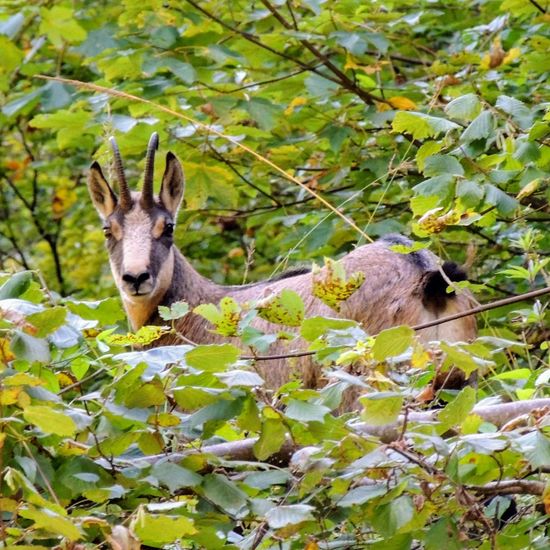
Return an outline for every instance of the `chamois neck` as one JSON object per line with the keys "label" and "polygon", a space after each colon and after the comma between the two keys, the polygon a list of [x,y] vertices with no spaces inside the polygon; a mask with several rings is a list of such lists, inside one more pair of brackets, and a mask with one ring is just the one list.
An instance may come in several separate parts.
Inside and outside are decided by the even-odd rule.
{"label": "chamois neck", "polygon": [[185,301],[192,307],[202,303],[217,303],[227,293],[226,288],[213,282],[196,271],[189,261],[185,258],[177,248],[173,246],[174,256],[174,263],[172,281],[170,286],[159,304],[168,306],[177,301]]}

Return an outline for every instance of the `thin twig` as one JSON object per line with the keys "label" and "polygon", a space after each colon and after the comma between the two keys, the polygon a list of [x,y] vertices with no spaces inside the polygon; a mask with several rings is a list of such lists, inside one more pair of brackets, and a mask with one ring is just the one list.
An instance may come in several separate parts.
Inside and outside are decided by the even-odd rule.
{"label": "thin twig", "polygon": [[253,43],[259,47],[296,64],[302,68],[303,70],[313,72],[326,79],[336,83],[340,83],[337,79],[323,73],[316,68],[316,66],[309,65],[285,53],[275,49],[260,41],[258,37],[250,33],[241,30],[228,24],[227,23],[192,0],[185,0],[191,5],[205,16],[221,25],[221,26],[234,33]]}
{"label": "thin twig", "polygon": [[543,14],[546,14],[546,10],[535,0],[529,0],[530,3],[538,10]]}
{"label": "thin twig", "polygon": [[[383,98],[375,96],[366,91],[361,88],[351,79],[335,65],[332,62],[327,55],[322,52],[314,45],[306,39],[300,39],[299,42],[317,58],[323,65],[335,75],[338,82],[342,87],[354,93],[362,99],[366,103],[371,105],[377,102],[386,102]],[[294,26],[284,18],[276,8],[267,0],[260,0],[277,20],[288,30],[293,30]]]}

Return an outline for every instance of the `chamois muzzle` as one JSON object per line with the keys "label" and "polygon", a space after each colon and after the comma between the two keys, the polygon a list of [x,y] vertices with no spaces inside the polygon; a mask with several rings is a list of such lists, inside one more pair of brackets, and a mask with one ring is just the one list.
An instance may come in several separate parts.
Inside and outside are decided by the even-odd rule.
{"label": "chamois muzzle", "polygon": [[135,296],[139,296],[148,294],[152,291],[151,276],[147,270],[138,274],[133,274],[129,272],[124,273],[122,277],[127,290],[128,294]]}

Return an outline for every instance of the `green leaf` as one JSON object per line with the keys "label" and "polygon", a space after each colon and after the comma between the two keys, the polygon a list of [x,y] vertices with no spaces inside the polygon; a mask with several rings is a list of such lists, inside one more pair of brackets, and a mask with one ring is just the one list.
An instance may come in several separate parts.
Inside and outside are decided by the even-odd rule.
{"label": "green leaf", "polygon": [[157,548],[175,542],[183,537],[197,533],[193,520],[183,516],[177,516],[165,514],[160,515],[156,515],[140,512],[132,523],[132,530],[143,544],[153,546]]}
{"label": "green leaf", "polygon": [[128,408],[136,408],[134,407],[144,408],[163,405],[165,403],[166,399],[162,383],[158,380],[153,380],[155,381],[145,383],[138,387],[134,387],[132,392],[126,395],[124,403]]}
{"label": "green leaf", "polygon": [[233,516],[241,516],[246,512],[247,496],[245,492],[238,488],[236,484],[231,481],[224,476],[219,474],[206,474],[202,487],[204,495],[207,499],[224,510],[224,511]]}
{"label": "green leaf", "polygon": [[171,493],[175,493],[178,490],[184,487],[194,487],[200,485],[202,477],[196,473],[180,466],[169,462],[156,462],[152,468],[150,474],[169,489]]}
{"label": "green leaf", "polygon": [[136,431],[132,431],[109,437],[100,442],[96,447],[95,451],[96,455],[119,456],[126,451],[133,444],[140,439],[140,433]]}
{"label": "green leaf", "polygon": [[57,130],[57,142],[60,149],[69,147],[73,147],[87,130],[87,126],[91,119],[91,113],[84,111],[61,110],[54,113],[35,116],[29,123],[33,128],[50,129]]}
{"label": "green leaf", "polygon": [[162,306],[158,307],[160,317],[164,320],[168,321],[172,320],[176,320],[185,316],[189,311],[189,305],[185,302],[181,301],[179,302],[175,302],[170,305],[170,307]]}
{"label": "green leaf", "polygon": [[302,422],[306,422],[315,421],[322,422],[326,414],[330,413],[330,409],[327,407],[322,405],[309,403],[305,401],[301,401],[296,399],[290,399],[285,412],[286,417]]}
{"label": "green leaf", "polygon": [[11,341],[11,349],[17,358],[33,362],[33,361],[37,361],[45,363],[49,361],[51,356],[50,353],[49,346],[46,340],[33,337],[19,330],[15,330],[14,335]]}
{"label": "green leaf", "polygon": [[446,427],[449,428],[462,423],[473,408],[476,402],[476,391],[471,386],[466,386],[451,402],[447,404],[443,410],[439,412],[438,417],[439,421]]}
{"label": "green leaf", "polygon": [[67,312],[64,307],[57,306],[52,308],[26,316],[27,321],[38,329],[35,335],[38,338],[43,338],[56,330],[64,324],[65,322]]}
{"label": "green leaf", "polygon": [[455,182],[455,178],[450,175],[444,174],[433,177],[422,182],[413,187],[415,194],[424,197],[436,196],[440,199],[440,203],[446,204],[454,194]]}
{"label": "green leaf", "polygon": [[446,105],[445,110],[446,113],[449,117],[461,120],[472,120],[481,112],[481,103],[476,94],[470,93],[456,98]]}
{"label": "green leaf", "polygon": [[321,336],[325,334],[330,330],[344,330],[353,327],[358,326],[355,321],[349,320],[330,318],[316,316],[304,320],[301,329],[301,337],[310,342],[312,342]]}
{"label": "green leaf", "polygon": [[229,372],[217,374],[217,378],[224,382],[229,387],[236,387],[240,386],[255,387],[264,385],[264,380],[257,373],[249,371],[235,369],[231,369]]}
{"label": "green leaf", "polygon": [[261,129],[269,131],[273,129],[279,122],[281,111],[280,107],[275,105],[265,98],[251,98],[250,100],[243,103],[243,105],[250,115],[258,124]]}
{"label": "green leaf", "polygon": [[2,55],[0,59],[0,74],[4,72],[9,73],[11,72],[19,66],[24,57],[23,53],[7,36],[0,36],[0,51],[2,51]]}
{"label": "green leaf", "polygon": [[462,179],[457,182],[456,189],[456,196],[460,198],[462,204],[467,208],[474,208],[482,201],[484,194],[484,190],[482,186],[475,181]]}
{"label": "green leaf", "polygon": [[213,344],[211,345],[197,346],[186,353],[185,358],[188,365],[200,370],[220,372],[225,370],[236,362],[240,355],[240,350],[236,347],[230,344],[221,344],[219,345]]}
{"label": "green leaf", "polygon": [[96,320],[103,325],[116,323],[116,322],[125,318],[125,314],[118,299],[112,298],[95,301],[75,301],[71,300],[67,301],[67,306],[70,311],[78,315],[84,319],[92,320]]}
{"label": "green leaf", "polygon": [[234,418],[239,415],[242,410],[243,404],[243,398],[239,399],[219,399],[210,404],[191,415],[186,421],[191,428],[194,428],[210,421],[224,421]]}
{"label": "green leaf", "polygon": [[314,519],[313,512],[315,509],[312,505],[298,504],[290,505],[278,506],[268,511],[265,516],[269,526],[273,529],[278,529],[292,525],[296,525],[305,521],[309,521]]}
{"label": "green leaf", "polygon": [[267,418],[262,422],[262,426],[260,436],[258,440],[254,445],[253,450],[255,456],[260,460],[265,460],[280,450],[285,440],[286,430],[281,418]]}
{"label": "green leaf", "polygon": [[36,426],[45,433],[68,437],[74,436],[77,430],[75,422],[68,416],[51,408],[53,407],[39,405],[35,406],[28,405],[23,412],[23,416],[26,421]]}
{"label": "green leaf", "polygon": [[19,515],[34,522],[33,528],[43,530],[48,533],[51,533],[65,537],[72,541],[78,540],[82,538],[82,533],[71,521],[71,520],[45,508],[41,510],[31,507],[26,508],[21,508],[17,511]]}
{"label": "green leaf", "polygon": [[511,116],[511,117],[522,129],[526,130],[530,128],[533,121],[533,117],[528,107],[521,101],[515,98],[504,95],[498,97],[496,104],[496,107],[500,109]]}
{"label": "green leaf", "polygon": [[267,489],[275,485],[286,485],[291,479],[291,474],[284,470],[273,470],[271,471],[265,471],[253,472],[247,475],[244,481],[244,483],[250,487],[256,488],[262,490]]}
{"label": "green leaf", "polygon": [[508,215],[513,213],[519,205],[518,201],[501,190],[497,187],[487,183],[485,186],[486,193],[485,194],[485,201],[487,204],[496,206],[499,212],[504,215]]}
{"label": "green leaf", "polygon": [[468,377],[473,372],[478,369],[480,365],[476,361],[473,355],[463,350],[456,346],[442,342],[441,345],[441,349],[446,353],[445,364],[447,366],[455,366],[464,372],[465,376]]}
{"label": "green leaf", "polygon": [[65,41],[72,44],[81,42],[86,38],[87,34],[83,27],[81,27],[72,9],[64,6],[54,6],[49,9],[42,7],[40,11],[41,17],[39,32],[47,34],[48,38],[56,47],[60,48]]}
{"label": "green leaf", "polygon": [[426,158],[424,172],[426,176],[433,176],[446,175],[460,176],[464,175],[464,169],[456,157],[449,155],[440,155],[436,154]]}
{"label": "green leaf", "polygon": [[533,469],[535,469],[547,467],[550,462],[550,442],[547,434],[544,433],[537,429],[518,438],[517,442],[519,451],[526,457]]}
{"label": "green leaf", "polygon": [[492,113],[489,111],[483,111],[476,117],[464,131],[461,136],[461,141],[468,143],[481,139],[486,139],[493,135],[494,131],[494,121]]}
{"label": "green leaf", "polygon": [[393,536],[400,528],[408,523],[413,517],[415,510],[411,497],[403,495],[398,497],[391,502],[377,508],[377,512],[374,523],[375,528],[385,537]]}
{"label": "green leaf", "polygon": [[393,132],[400,133],[407,133],[412,135],[414,139],[422,139],[430,137],[435,137],[442,133],[445,133],[461,127],[459,125],[445,119],[431,116],[422,113],[414,112],[399,111],[395,115],[392,125]]}
{"label": "green leaf", "polygon": [[241,308],[233,298],[229,297],[224,297],[219,304],[219,310],[214,304],[202,304],[194,308],[193,312],[203,317],[215,326],[216,332],[224,336],[237,336],[239,332],[239,325],[241,313]]}
{"label": "green leaf", "polygon": [[394,357],[403,353],[412,345],[414,338],[414,332],[409,326],[399,326],[384,330],[377,335],[373,347],[373,353],[375,360],[382,361],[389,357]]}
{"label": "green leaf", "polygon": [[163,26],[154,30],[151,34],[151,43],[158,48],[164,49],[168,49],[175,44],[179,36],[178,28],[171,26]]}
{"label": "green leaf", "polygon": [[428,141],[419,147],[415,158],[418,166],[419,171],[423,172],[424,170],[426,157],[427,158],[439,152],[443,147],[443,143],[435,141]]}
{"label": "green leaf", "polygon": [[304,317],[304,305],[300,296],[295,292],[288,289],[284,289],[278,294],[274,294],[257,302],[255,306],[258,311],[258,315],[269,322],[293,327],[301,325]]}
{"label": "green leaf", "polygon": [[380,392],[364,395],[358,399],[363,406],[364,408],[361,414],[361,418],[368,424],[375,426],[382,426],[396,421],[402,408],[404,399],[402,395],[390,392]]}
{"label": "green leaf", "polygon": [[32,279],[32,271],[22,271],[13,275],[0,286],[0,300],[16,298],[20,297],[28,289]]}
{"label": "green leaf", "polygon": [[388,488],[383,484],[376,483],[371,485],[367,485],[355,488],[349,491],[341,498],[336,502],[337,506],[346,508],[357,506],[383,495],[388,492]]}

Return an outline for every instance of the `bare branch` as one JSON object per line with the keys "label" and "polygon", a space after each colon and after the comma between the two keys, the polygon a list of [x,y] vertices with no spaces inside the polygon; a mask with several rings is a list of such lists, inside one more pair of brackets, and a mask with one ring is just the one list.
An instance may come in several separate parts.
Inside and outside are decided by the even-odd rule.
{"label": "bare branch", "polygon": [[[374,104],[375,101],[386,102],[383,98],[375,96],[366,91],[361,88],[332,62],[326,54],[322,52],[314,45],[306,39],[300,39],[299,42],[317,58],[329,70],[335,75],[338,82],[346,89],[354,93],[362,99],[366,104]],[[286,29],[293,30],[294,26],[284,18],[276,8],[267,0],[260,0],[272,14]]]}
{"label": "bare branch", "polygon": [[[208,454],[233,460],[257,460],[252,450],[258,438],[249,438],[241,440],[223,443],[166,455],[156,455],[133,459],[131,464],[142,463],[153,464],[160,460],[166,460],[170,462],[179,462],[189,455],[197,453]],[[520,415],[532,412],[539,409],[550,407],[550,398],[530,400],[489,406],[475,406],[471,414],[476,414],[486,421],[500,427],[505,423]],[[397,422],[382,426],[374,426],[364,423],[353,425],[353,429],[361,434],[379,437],[383,442],[388,443],[397,440],[400,436],[400,427],[404,420],[402,415]],[[288,439],[277,453],[270,458],[270,462],[279,465],[287,464],[291,456],[299,448]],[[407,419],[408,423],[434,423],[440,411],[434,410],[425,412],[409,413]],[[116,461],[122,463],[126,461]]]}
{"label": "bare branch", "polygon": [[498,495],[517,494],[523,494],[542,495],[545,487],[545,483],[541,481],[529,480],[500,480],[502,481],[491,482],[481,486],[473,485],[466,486],[467,490],[480,494],[489,495],[500,494]]}

